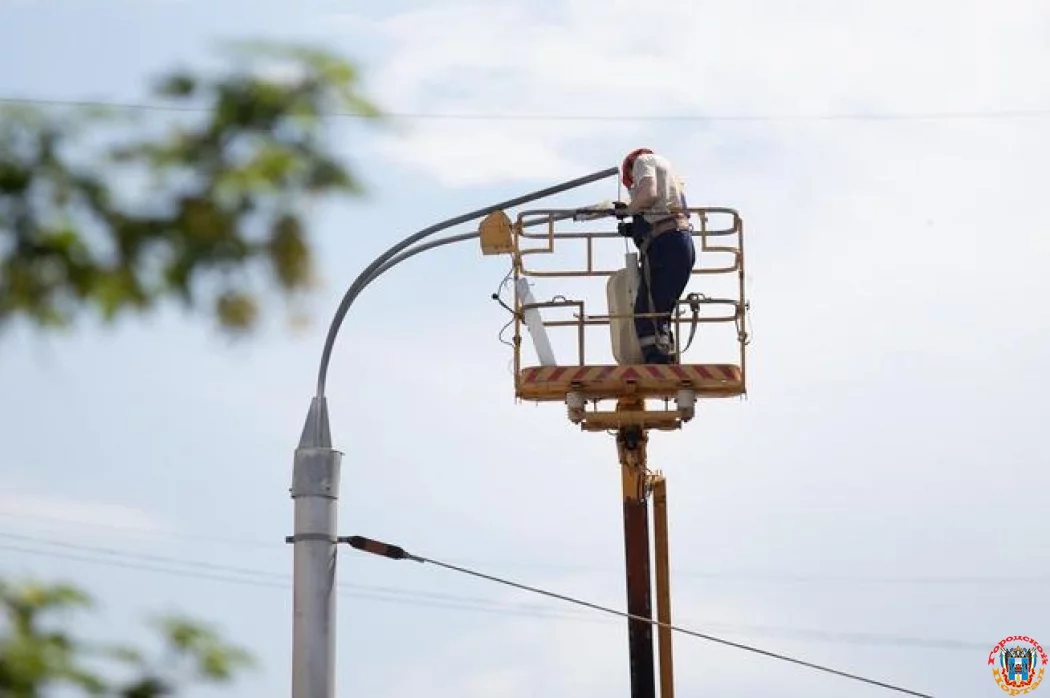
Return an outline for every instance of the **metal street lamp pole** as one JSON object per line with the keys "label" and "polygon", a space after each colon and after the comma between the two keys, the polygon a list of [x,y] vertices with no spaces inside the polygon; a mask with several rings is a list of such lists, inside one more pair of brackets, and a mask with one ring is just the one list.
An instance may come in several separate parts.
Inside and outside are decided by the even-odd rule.
{"label": "metal street lamp pole", "polygon": [[494,211],[513,207],[617,175],[618,168],[613,167],[443,221],[408,237],[374,260],[357,278],[343,297],[328,331],[320,363],[316,388],[295,454],[290,492],[294,503],[294,534],[286,539],[294,548],[293,608],[292,698],[335,698],[335,614],[337,539],[337,510],[342,453],[333,449],[325,391],[327,373],[336,336],[351,305],[365,287],[389,268],[427,249],[471,238],[474,234],[459,235],[405,251],[410,246],[439,231],[486,216]]}

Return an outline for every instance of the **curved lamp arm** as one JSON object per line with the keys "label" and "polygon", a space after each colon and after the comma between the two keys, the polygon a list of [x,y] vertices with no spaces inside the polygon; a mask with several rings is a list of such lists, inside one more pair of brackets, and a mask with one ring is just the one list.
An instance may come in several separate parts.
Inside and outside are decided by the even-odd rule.
{"label": "curved lamp arm", "polygon": [[[462,223],[481,218],[497,210],[508,208],[546,197],[588,184],[617,174],[620,169],[613,167],[598,172],[479,209],[441,222],[426,228],[403,240],[378,257],[361,273],[346,292],[335,313],[326,338],[319,366],[315,398],[319,401],[324,400],[327,374],[335,341],[342,323],[351,305],[364,288],[382,273],[398,263],[431,247],[420,248],[394,260],[395,256],[417,242],[435,233]],[[447,239],[449,243],[468,237],[455,240]]]}
{"label": "curved lamp arm", "polygon": [[425,243],[404,251],[389,260],[374,271],[365,282],[365,286],[371,283],[388,270],[404,261],[421,253],[435,248],[481,237],[479,232],[475,231],[446,237]]}
{"label": "curved lamp arm", "polygon": [[328,331],[319,367],[316,394],[312,400],[295,456],[290,493],[294,501],[294,534],[285,540],[294,545],[292,675],[292,698],[332,698],[335,694],[335,581],[338,501],[342,453],[333,449],[326,400],[324,395],[327,372],[338,331],[352,303],[366,286],[395,265],[428,249],[478,236],[477,232],[463,233],[407,249],[435,232],[488,215],[493,212],[578,187],[616,174],[619,168],[611,168],[450,219],[424,229],[400,242],[372,262],[357,278],[344,295]]}

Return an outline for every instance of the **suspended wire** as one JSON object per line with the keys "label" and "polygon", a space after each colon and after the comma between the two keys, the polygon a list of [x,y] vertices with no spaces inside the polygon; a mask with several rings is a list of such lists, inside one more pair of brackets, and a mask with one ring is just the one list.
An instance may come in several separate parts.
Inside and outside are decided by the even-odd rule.
{"label": "suspended wire", "polygon": [[553,598],[631,620],[669,629],[676,632],[824,672],[921,698],[934,698],[929,694],[922,693],[896,685],[867,678],[862,676],[765,650],[749,645],[735,642],[668,623],[664,623],[647,617],[603,606],[574,597],[564,595],[533,586],[527,585],[437,560],[409,553],[399,546],[384,543],[360,536],[352,536],[339,539],[355,549],[396,560],[407,560],[436,566],[528,592]]}
{"label": "suspended wire", "polygon": [[513,349],[515,345],[504,338],[505,332],[513,325],[516,318],[515,311],[502,299],[502,295],[512,279],[514,272],[513,261],[510,268],[507,273],[501,281],[492,297],[495,300],[502,306],[510,311],[511,317],[505,325],[498,331],[497,339],[503,344]]}
{"label": "suspended wire", "polygon": [[428,563],[534,593],[560,599],[571,603],[655,626],[668,628],[672,631],[758,654],[790,663],[921,698],[934,698],[929,694],[925,694],[899,686],[809,662],[741,643],[735,642],[668,623],[664,623],[656,620],[606,607],[579,599],[550,592],[536,587],[532,587],[435,560],[420,557],[419,562]]}
{"label": "suspended wire", "polygon": [[[1050,108],[1013,109],[880,113],[871,112],[808,114],[714,114],[710,115],[688,114],[644,115],[586,114],[466,113],[410,112],[392,112],[383,114],[387,119],[410,120],[477,121],[520,121],[531,122],[542,121],[637,122],[783,122],[860,121],[929,121],[964,120],[1044,119],[1050,116]],[[19,97],[1,97],[0,104],[79,107],[84,108],[103,108],[140,111],[197,112],[210,111],[207,107],[154,103]],[[325,115],[358,120],[373,119],[373,117],[352,112],[332,111]]]}
{"label": "suspended wire", "polygon": [[[154,565],[138,563],[126,560],[100,559],[86,555],[46,550],[30,547],[0,543],[0,550],[60,559],[100,564],[113,567],[158,572],[184,577],[236,583],[251,586],[278,588],[287,588],[284,583],[251,577],[246,578],[216,575],[206,572],[165,568]],[[265,578],[265,574],[257,576]]]}
{"label": "suspended wire", "polygon": [[[38,544],[74,549],[73,553],[0,543],[0,550],[141,571],[157,572],[182,577],[277,589],[292,589],[292,583],[289,575],[226,565],[91,546],[16,534],[0,533],[2,537]],[[344,596],[413,606],[525,616],[543,619],[589,622],[608,622],[605,617],[596,617],[590,613],[541,605],[502,602],[478,597],[385,586],[338,583],[337,587]],[[918,638],[886,634],[826,631],[776,626],[712,623],[711,627],[745,635],[793,637],[837,644],[921,647],[929,649],[968,651],[985,649],[985,644],[955,640]],[[158,566],[158,564],[190,567],[184,570]],[[194,566],[208,571],[196,571]]]}
{"label": "suspended wire", "polygon": [[[553,608],[526,604],[513,604],[461,596],[377,586],[338,584],[337,589],[341,596],[393,604],[438,609],[524,616],[542,619],[581,621],[591,620],[582,614]],[[258,571],[251,576],[245,577],[186,569],[163,567],[154,564],[135,562],[135,555],[125,554],[131,560],[101,559],[82,554],[61,552],[30,547],[0,543],[0,550],[56,559],[68,560],[118,568],[161,573],[182,578],[189,578],[262,588],[289,590],[293,588],[291,580],[284,576]],[[242,572],[237,568],[228,568],[229,573],[237,575]],[[223,566],[212,566],[217,570],[223,570]],[[171,561],[177,564],[186,564],[181,561]]]}
{"label": "suspended wire", "polygon": [[[854,584],[921,585],[969,585],[1012,586],[1050,583],[1050,576],[1042,575],[1018,576],[1014,577],[978,576],[917,577],[805,575],[779,573],[702,571],[683,569],[675,571],[676,577],[687,579],[722,580],[735,582],[816,584],[825,583],[837,585]],[[273,552],[284,551],[284,545],[253,538],[228,537],[160,530],[139,526],[98,522],[72,521],[63,518],[23,512],[0,510],[0,517],[30,520],[126,533],[131,532],[147,537],[155,537],[175,541],[179,540],[263,549]],[[516,559],[510,560],[456,560],[460,564],[508,564],[518,568],[589,572],[613,571],[606,567],[583,563],[549,563]]]}
{"label": "suspended wire", "polygon": [[106,556],[128,556],[147,561],[157,563],[174,564],[208,570],[212,570],[259,577],[279,577],[283,579],[284,575],[228,565],[181,559],[145,553],[131,553],[110,548],[82,545],[78,543],[74,543],[19,534],[0,532],[0,537],[12,540],[33,543],[39,543],[65,549],[70,549],[76,551],[85,551]]}
{"label": "suspended wire", "polygon": [[0,517],[31,520],[59,524],[72,525],[79,528],[86,527],[106,530],[119,531],[123,533],[132,532],[145,536],[175,540],[197,541],[238,546],[246,546],[270,549],[275,549],[275,544],[256,539],[217,536],[208,534],[199,534],[162,530],[140,526],[121,524],[120,525],[97,521],[73,521],[60,517],[43,515],[20,511],[0,510]]}
{"label": "suspended wire", "polygon": [[[0,537],[35,544],[40,544],[108,557],[122,557],[154,564],[175,565],[203,570],[207,573],[212,572],[246,576],[250,578],[267,578],[282,582],[282,588],[290,588],[290,575],[255,569],[145,553],[124,551],[114,549],[24,535],[0,532]],[[397,594],[446,601],[477,603],[500,603],[474,597],[462,596],[393,587],[364,585],[342,583],[338,585],[345,589],[370,593]],[[19,552],[33,552],[29,549],[19,548]],[[542,610],[558,610],[542,607],[536,607]],[[75,555],[71,559],[83,559]],[[160,570],[166,568],[154,568]]]}

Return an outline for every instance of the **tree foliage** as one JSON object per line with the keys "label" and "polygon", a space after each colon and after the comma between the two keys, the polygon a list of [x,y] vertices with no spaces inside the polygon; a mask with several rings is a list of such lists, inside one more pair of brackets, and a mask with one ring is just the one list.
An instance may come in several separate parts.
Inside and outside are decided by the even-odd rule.
{"label": "tree foliage", "polygon": [[84,696],[104,698],[157,698],[177,695],[180,687],[192,683],[224,684],[233,680],[239,671],[252,665],[253,659],[245,650],[227,643],[214,629],[196,621],[170,616],[158,618],[154,623],[162,641],[162,651],[151,660],[141,650],[123,645],[107,645],[74,636],[66,627],[71,612],[92,608],[92,599],[75,586],[60,583],[48,585],[31,582],[13,584],[0,580],[0,696],[7,698],[43,698],[60,689]]}
{"label": "tree foliage", "polygon": [[245,43],[237,48],[235,65],[213,76],[202,71],[174,70],[156,80],[152,93],[168,111],[151,111],[148,125],[127,111],[81,108],[69,112],[21,105],[0,111],[0,331],[18,317],[48,329],[69,326],[81,312],[92,308],[109,321],[128,311],[146,311],[171,298],[214,316],[227,331],[248,331],[258,324],[263,291],[275,289],[286,299],[309,289],[314,278],[314,258],[303,215],[312,201],[327,195],[360,196],[364,189],[350,169],[333,155],[325,118],[335,111],[379,120],[381,112],[359,93],[359,74],[350,62],[320,49]]}

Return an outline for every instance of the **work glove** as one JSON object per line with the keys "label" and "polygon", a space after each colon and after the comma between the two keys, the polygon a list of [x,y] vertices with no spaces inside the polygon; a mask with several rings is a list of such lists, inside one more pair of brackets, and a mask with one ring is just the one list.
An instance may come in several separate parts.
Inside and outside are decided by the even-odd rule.
{"label": "work glove", "polygon": [[613,203],[613,213],[616,218],[622,220],[628,216],[628,206],[625,202],[617,201]]}

